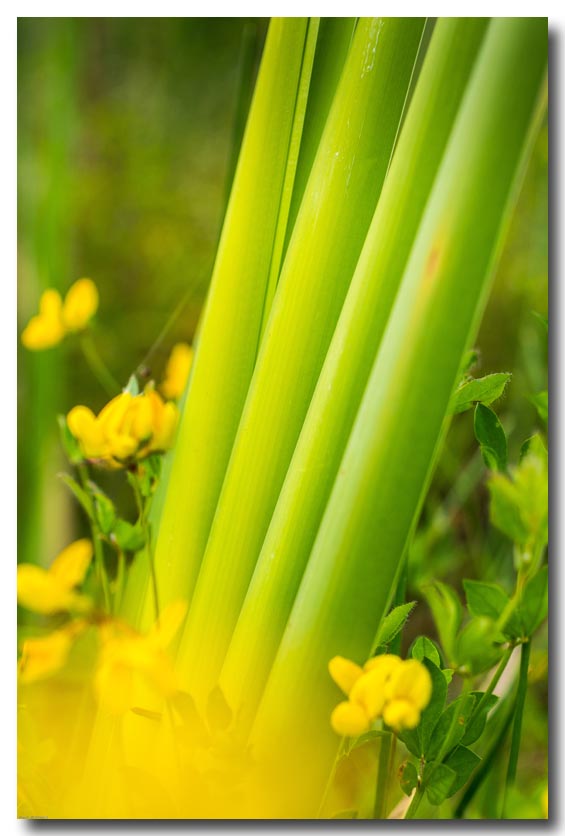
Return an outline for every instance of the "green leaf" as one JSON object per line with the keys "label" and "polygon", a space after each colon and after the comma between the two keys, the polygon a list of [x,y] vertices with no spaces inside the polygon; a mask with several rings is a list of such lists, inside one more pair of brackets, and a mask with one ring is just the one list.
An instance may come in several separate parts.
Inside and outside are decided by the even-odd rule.
{"label": "green leaf", "polygon": [[[472,616],[487,616],[496,622],[511,600],[502,587],[494,583],[488,583],[465,579],[463,582],[468,608]],[[516,613],[512,613],[505,626],[503,632],[513,638],[519,637],[522,633],[520,621]]]}
{"label": "green leaf", "polygon": [[145,538],[141,526],[137,523],[134,525],[122,519],[117,519],[114,525],[111,537],[122,551],[136,552],[141,550],[145,545]]}
{"label": "green leaf", "polygon": [[456,778],[456,772],[444,763],[428,762],[424,770],[423,781],[427,797],[430,803],[437,806],[443,802],[448,796]]}
{"label": "green leaf", "polygon": [[418,784],[418,772],[413,762],[409,761],[405,761],[400,767],[399,772],[399,778],[401,789],[406,795],[410,795],[413,790]]}
{"label": "green leaf", "polygon": [[428,584],[422,587],[422,592],[431,610],[442,647],[450,661],[454,658],[455,638],[460,626],[463,614],[463,609],[459,598],[453,589],[439,580],[432,584]]}
{"label": "green leaf", "polygon": [[94,482],[90,481],[89,487],[93,496],[95,516],[101,531],[105,535],[110,535],[114,527],[116,519],[116,511],[113,503],[110,499]]}
{"label": "green leaf", "polygon": [[94,520],[94,510],[91,498],[85,490],[67,473],[59,473],[58,475],[61,480],[71,491],[90,519]]}
{"label": "green leaf", "polygon": [[345,810],[335,814],[331,816],[331,819],[356,819],[358,814],[356,810]]}
{"label": "green leaf", "polygon": [[411,647],[409,653],[413,658],[421,661],[425,658],[429,659],[439,668],[441,668],[441,657],[438,649],[435,643],[425,636],[421,636],[416,638]]}
{"label": "green leaf", "polygon": [[447,682],[445,677],[441,670],[429,659],[425,657],[422,661],[430,673],[432,680],[432,695],[429,703],[422,713],[420,723],[416,730],[420,744],[420,753],[422,756],[427,749],[432,734],[436,724],[443,710],[447,694]]}
{"label": "green leaf", "polygon": [[532,315],[542,324],[545,329],[546,333],[548,330],[548,317],[536,311],[531,311]]}
{"label": "green leaf", "polygon": [[59,428],[61,442],[66,455],[71,464],[77,464],[83,461],[84,457],[81,451],[78,443],[70,431],[67,424],[66,417],[63,415],[58,415],[57,420]]}
{"label": "green leaf", "polygon": [[457,637],[456,646],[456,657],[459,666],[464,668],[473,675],[486,671],[495,665],[499,660],[502,654],[502,650],[498,643],[503,638],[496,630],[495,620],[485,616],[479,616],[473,618],[463,629]]}
{"label": "green leaf", "polygon": [[480,763],[481,758],[473,752],[464,746],[460,745],[450,753],[450,754],[444,763],[455,772],[456,777],[449,790],[447,797],[451,797],[466,783],[474,769]]}
{"label": "green leaf", "polygon": [[430,762],[439,755],[440,751],[445,755],[453,749],[463,738],[466,726],[471,716],[476,703],[476,697],[472,695],[462,695],[449,704],[442,713],[434,729],[424,754]]}
{"label": "green leaf", "polygon": [[536,573],[528,582],[523,590],[519,606],[518,611],[525,637],[531,637],[536,630],[547,617],[548,609],[548,567],[544,566],[541,570]]}
{"label": "green leaf", "polygon": [[539,458],[543,461],[547,461],[548,455],[547,450],[539,434],[537,433],[525,440],[521,446],[519,459],[521,463],[524,458],[528,455],[532,455]]}
{"label": "green leaf", "polygon": [[486,466],[492,470],[505,471],[507,464],[507,440],[503,427],[495,413],[485,405],[478,403],[475,408],[474,419],[474,427],[475,435],[480,446]]}
{"label": "green leaf", "polygon": [[460,742],[465,746],[469,745],[478,740],[482,734],[486,724],[488,713],[498,701],[498,697],[494,694],[490,694],[485,697],[484,692],[474,691],[470,693],[476,697],[476,704],[471,718],[466,727],[465,732]]}
{"label": "green leaf", "polygon": [[400,631],[404,626],[409,615],[417,602],[408,602],[394,608],[383,620],[379,629],[375,642],[376,647],[387,646]]}
{"label": "green leaf", "polygon": [[534,395],[530,396],[530,400],[536,408],[538,414],[544,423],[548,423],[548,392],[547,391],[542,391]]}
{"label": "green leaf", "polygon": [[501,397],[511,377],[510,373],[495,373],[480,378],[467,380],[460,384],[453,396],[450,409],[453,414],[458,414],[471,408],[474,404],[479,403],[487,405]]}

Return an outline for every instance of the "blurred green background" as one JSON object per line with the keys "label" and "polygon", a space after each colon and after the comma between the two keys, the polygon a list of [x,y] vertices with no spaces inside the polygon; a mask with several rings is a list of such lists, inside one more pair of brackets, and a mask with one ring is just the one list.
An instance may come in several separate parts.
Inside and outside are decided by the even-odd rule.
{"label": "blurred green background", "polygon": [[[35,311],[42,289],[52,285],[64,293],[76,278],[88,275],[98,284],[101,300],[94,336],[100,353],[122,385],[139,363],[146,363],[159,380],[173,342],[192,339],[205,296],[241,128],[266,30],[266,21],[241,19],[20,18],[18,26],[18,253],[19,333]],[[477,374],[507,370],[514,374],[506,397],[496,406],[510,439],[510,461],[516,460],[521,443],[536,430],[546,431],[529,397],[547,387],[547,335],[532,311],[547,314],[547,127],[542,126],[505,244],[477,344],[482,359]],[[82,402],[98,410],[107,399],[71,339],[54,349],[36,354],[18,348],[18,559],[48,564],[59,550],[83,530],[81,515],[54,474],[65,467],[58,441],[55,416]],[[512,560],[510,544],[489,526],[485,473],[473,436],[471,412],[454,419],[410,555],[410,598],[418,597],[418,585],[431,577],[446,579],[460,590],[463,576],[510,583]],[[547,780],[547,735],[546,634],[537,638],[532,655],[538,678],[529,695],[514,816],[538,817],[541,794]],[[412,633],[435,634],[424,604],[409,623]],[[492,816],[490,795],[484,792],[472,814]],[[183,299],[183,307],[160,343],[154,345]]]}

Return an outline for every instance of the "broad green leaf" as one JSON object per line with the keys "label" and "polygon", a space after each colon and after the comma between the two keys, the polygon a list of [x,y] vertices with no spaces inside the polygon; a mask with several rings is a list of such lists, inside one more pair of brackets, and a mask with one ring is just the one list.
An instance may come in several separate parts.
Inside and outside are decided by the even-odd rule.
{"label": "broad green leaf", "polygon": [[463,614],[463,609],[458,596],[454,590],[446,584],[437,581],[432,584],[428,584],[422,587],[422,592],[432,612],[435,624],[442,646],[451,662],[454,657],[455,638],[460,626]]}
{"label": "broad green leaf", "polygon": [[[251,714],[261,694],[290,613],[334,483],[341,480],[340,464],[414,239],[428,196],[429,190],[438,169],[452,125],[485,30],[485,21],[449,21],[440,21],[436,27],[355,273],[264,541],[221,675],[223,686],[235,705],[241,704]],[[373,575],[366,581],[376,593],[380,585]],[[368,656],[369,647],[364,647],[361,654]],[[375,632],[381,617],[376,617]]]}
{"label": "broad green leaf", "polygon": [[386,609],[404,550],[422,501],[445,429],[447,410],[463,353],[474,340],[496,254],[516,196],[516,183],[541,115],[546,79],[547,22],[514,18],[491,21],[431,192],[333,487],[255,719],[249,743],[275,786],[292,784],[292,815],[309,810],[306,797],[323,789],[338,744],[327,720],[336,698],[326,673],[327,660],[337,653],[353,658],[366,657]]}
{"label": "broad green leaf", "polygon": [[432,678],[432,695],[429,703],[422,713],[420,722],[418,726],[414,731],[419,743],[419,755],[424,755],[428,748],[437,722],[443,711],[447,694],[447,682],[441,670],[428,658],[424,658],[423,662],[428,669]]}
{"label": "broad green leaf", "polygon": [[456,777],[449,790],[447,797],[454,795],[458,790],[462,788],[469,778],[474,769],[480,763],[481,758],[473,752],[461,744],[449,755],[444,764],[455,772]]}
{"label": "broad green leaf", "polygon": [[[304,114],[296,111],[300,84],[311,69],[304,60],[309,29],[308,18],[274,18],[270,24],[221,235],[175,445],[164,469],[165,474],[154,504],[154,521],[158,523],[154,559],[159,579],[159,591],[162,604],[181,594],[189,599],[196,580],[255,363],[263,321],[266,316],[265,302],[275,243],[287,219],[280,212],[288,168],[293,133],[301,132]],[[152,610],[148,569],[128,583],[123,609],[136,624],[151,622]]]}
{"label": "broad green leaf", "polygon": [[507,464],[507,440],[503,427],[495,413],[483,404],[479,403],[475,406],[474,421],[474,427],[475,435],[480,446],[486,466],[491,470],[505,471]]}
{"label": "broad green leaf", "polygon": [[403,628],[408,618],[416,603],[417,602],[408,602],[394,608],[384,619],[376,636],[375,647],[387,646],[392,640]]}
{"label": "broad green leaf", "polygon": [[548,567],[544,566],[527,583],[522,593],[519,605],[518,612],[521,621],[524,637],[531,637],[536,630],[547,617],[548,609]]}
{"label": "broad green leaf", "polygon": [[458,665],[474,675],[488,670],[498,662],[502,654],[502,650],[499,644],[503,637],[497,632],[495,621],[485,616],[473,617],[458,635],[455,649]]}
{"label": "broad green leaf", "polygon": [[529,454],[537,457],[546,462],[548,455],[547,450],[539,434],[537,433],[524,441],[520,449],[520,463]]}
{"label": "broad green leaf", "polygon": [[413,762],[409,761],[405,761],[401,766],[399,770],[399,778],[401,789],[406,795],[410,795],[413,790],[418,784],[418,772]]}
{"label": "broad green leaf", "polygon": [[498,697],[492,694],[490,694],[485,697],[483,692],[478,691],[474,691],[470,693],[476,697],[476,701],[472,716],[466,726],[464,735],[460,741],[462,745],[467,746],[475,742],[482,734],[486,724],[488,713],[498,701]]}
{"label": "broad green leaf", "polygon": [[421,661],[425,658],[429,659],[439,668],[441,668],[441,659],[440,654],[434,642],[425,636],[419,636],[413,643],[410,649],[409,654],[414,658]]}
{"label": "broad green leaf", "polygon": [[427,797],[430,803],[434,805],[439,805],[450,795],[450,791],[456,779],[456,772],[444,763],[428,762],[425,767],[423,776],[423,780]]}
{"label": "broad green leaf", "polygon": [[[307,185],[282,268],[277,291],[226,474],[192,600],[180,648],[179,667],[191,692],[206,692],[219,675],[319,375],[386,175],[423,24],[422,19],[368,19],[359,21]],[[241,675],[241,660],[249,656],[249,642],[238,662],[237,685],[247,681],[244,702],[249,706],[248,691],[253,676]],[[235,705],[231,689],[222,678],[222,686],[231,705]],[[254,632],[264,642],[267,631],[258,629],[254,620]]]}
{"label": "broad green leaf", "polygon": [[511,377],[510,373],[494,373],[478,379],[472,379],[464,381],[456,390],[453,396],[450,409],[453,414],[457,414],[467,410],[477,403],[481,403],[487,405],[501,397]]}
{"label": "broad green leaf", "polygon": [[530,397],[531,402],[534,404],[539,415],[543,422],[547,424],[548,420],[548,391],[542,391]]}
{"label": "broad green leaf", "polygon": [[476,704],[476,697],[472,695],[462,695],[449,704],[442,713],[432,733],[424,753],[426,759],[432,761],[442,752],[443,757],[453,749],[462,739],[465,733],[466,727]]}
{"label": "broad green leaf", "polygon": [[[509,595],[497,584],[464,579],[463,582],[468,608],[471,614],[475,616],[487,616],[496,622],[510,602]],[[519,637],[523,633],[517,613],[513,613],[505,623],[503,632],[513,638]]]}
{"label": "broad green leaf", "polygon": [[68,474],[64,473],[57,474],[61,480],[71,491],[91,521],[94,517],[94,510],[91,498],[85,490]]}

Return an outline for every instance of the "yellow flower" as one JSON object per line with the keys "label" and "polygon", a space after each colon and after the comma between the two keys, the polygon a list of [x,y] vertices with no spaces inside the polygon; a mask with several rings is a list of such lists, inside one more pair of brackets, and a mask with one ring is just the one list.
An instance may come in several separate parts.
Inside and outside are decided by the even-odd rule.
{"label": "yellow flower", "polygon": [[191,346],[186,343],[177,343],[172,350],[165,371],[165,378],[160,388],[165,398],[169,400],[176,400],[180,398],[184,391],[192,363],[193,357],[193,350]]}
{"label": "yellow flower", "polygon": [[369,660],[362,669],[353,662],[342,657],[334,657],[329,664],[330,673],[333,679],[349,697],[348,701],[340,703],[332,713],[331,722],[333,728],[339,735],[354,736],[367,731],[375,720],[382,716],[385,723],[398,732],[418,725],[422,711],[430,701],[432,688],[431,677],[423,664],[413,659],[405,661],[392,654],[383,654]]}
{"label": "yellow flower", "polygon": [[397,731],[413,728],[419,724],[421,711],[426,707],[430,700],[432,692],[432,684],[431,677],[426,667],[419,660],[411,659],[403,662],[393,673],[386,685],[385,689],[387,704],[383,714],[383,718],[387,724]]}
{"label": "yellow flower", "polygon": [[76,281],[67,292],[64,303],[62,313],[62,318],[64,325],[69,332],[76,332],[82,330],[86,327],[89,321],[95,314],[97,310],[99,300],[98,291],[94,282],[88,278],[83,278]]}
{"label": "yellow flower", "polygon": [[44,637],[25,640],[22,647],[22,653],[18,665],[19,678],[22,683],[30,683],[42,679],[55,673],[65,665],[73,642],[79,632],[83,630],[85,625],[82,621],[73,623],[61,629],[55,631]]}
{"label": "yellow flower", "polygon": [[39,306],[39,313],[31,319],[21,335],[23,345],[30,350],[43,350],[57,345],[65,336],[65,329],[62,318],[62,302],[60,294],[55,289],[48,289],[41,295]]}
{"label": "yellow flower", "polygon": [[76,332],[85,328],[91,318],[96,312],[98,305],[98,292],[93,280],[84,278],[75,282],[67,292],[64,304],[58,291],[54,289],[47,289],[41,296],[39,306],[39,313],[32,318],[24,330],[21,337],[23,345],[30,350],[42,350],[57,345],[65,336],[69,332]]}
{"label": "yellow flower", "polygon": [[172,445],[178,417],[178,411],[174,403],[165,403],[152,387],[148,386],[142,394],[134,396],[128,392],[124,392],[112,399],[102,410],[98,416],[85,406],[76,406],[67,415],[67,424],[71,433],[77,440],[85,458],[103,463],[111,467],[122,466],[135,458],[142,458],[154,452],[163,452]]}
{"label": "yellow flower", "polygon": [[170,697],[177,689],[177,681],[172,661],[166,650],[181,625],[186,613],[186,604],[180,601],[171,604],[162,612],[160,617],[147,634],[143,635],[134,631],[125,624],[118,622],[112,622],[101,628],[102,645],[95,680],[95,688],[100,701],[110,713],[121,714],[134,707],[134,698],[136,682],[138,678],[154,692],[163,697]]}
{"label": "yellow flower", "polygon": [[47,615],[62,611],[73,610],[84,611],[90,607],[90,599],[75,592],[73,588],[82,582],[92,558],[93,549],[90,540],[84,539],[74,542],[63,550],[57,557],[49,569],[25,563],[19,565],[17,571],[17,591],[19,604],[30,610]]}

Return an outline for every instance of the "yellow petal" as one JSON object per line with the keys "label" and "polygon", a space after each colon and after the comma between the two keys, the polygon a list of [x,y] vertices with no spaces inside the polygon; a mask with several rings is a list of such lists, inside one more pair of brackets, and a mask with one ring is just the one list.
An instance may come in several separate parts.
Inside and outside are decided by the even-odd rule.
{"label": "yellow petal", "polygon": [[372,670],[379,670],[385,679],[389,677],[402,663],[402,659],[396,655],[390,654],[382,654],[369,659],[364,666],[364,671],[368,672]]}
{"label": "yellow petal", "polygon": [[67,415],[67,424],[72,435],[76,438],[85,457],[89,459],[100,459],[105,457],[108,453],[107,444],[105,440],[102,425],[90,409],[84,406],[80,405],[73,408]]}
{"label": "yellow petal", "polygon": [[336,706],[331,716],[331,724],[334,730],[341,736],[357,736],[367,731],[370,726],[370,721],[360,706],[354,704],[348,701],[344,701]]}
{"label": "yellow petal", "polygon": [[193,358],[193,350],[191,346],[186,343],[177,343],[172,350],[165,371],[165,378],[160,388],[165,398],[171,400],[177,400],[182,394],[187,382]]}
{"label": "yellow petal", "polygon": [[383,718],[386,724],[396,731],[401,731],[405,729],[412,729],[416,727],[420,721],[420,711],[411,701],[403,699],[394,699],[385,706],[383,713]]}
{"label": "yellow petal", "polygon": [[[169,449],[173,443],[179,414],[176,405],[172,402],[164,403],[161,400],[161,404],[157,420],[154,424],[154,433],[151,442],[151,451],[164,451]],[[154,395],[158,398],[160,396]]]}
{"label": "yellow petal", "polygon": [[355,683],[349,695],[351,702],[361,706],[366,714],[372,719],[379,717],[382,712],[385,701],[385,685],[386,679],[383,672],[377,668],[367,673],[364,673]]}
{"label": "yellow petal", "polygon": [[61,311],[62,305],[60,294],[55,289],[48,289],[42,295],[39,306],[40,310],[38,315],[32,318],[23,332],[21,337],[23,345],[30,350],[42,350],[58,344],[65,335],[65,329],[62,319]]}
{"label": "yellow petal", "polygon": [[411,659],[402,662],[392,674],[386,686],[386,700],[403,699],[410,701],[418,710],[422,710],[429,702],[432,692],[432,684],[431,677],[426,667],[419,660]]}
{"label": "yellow petal", "polygon": [[63,322],[67,329],[71,331],[79,331],[85,328],[91,318],[97,311],[99,298],[96,286],[92,280],[87,278],[83,278],[75,282],[66,294],[62,312]]}
{"label": "yellow petal", "polygon": [[340,656],[336,656],[330,660],[328,667],[330,675],[334,681],[347,696],[350,692],[357,679],[362,675],[363,671],[360,666],[350,660]]}
{"label": "yellow petal", "polygon": [[43,614],[51,614],[68,609],[72,602],[72,593],[59,582],[57,578],[43,568],[29,564],[20,564],[17,570],[17,585],[18,603],[28,609]]}
{"label": "yellow petal", "polygon": [[26,640],[23,645],[22,652],[18,667],[19,676],[21,681],[27,683],[41,679],[58,671],[65,665],[72,644],[73,636],[67,629],[56,631],[45,637]]}
{"label": "yellow petal", "polygon": [[131,419],[131,433],[140,443],[150,438],[153,432],[153,412],[151,403],[144,394],[133,399],[130,409]]}
{"label": "yellow petal", "polygon": [[81,539],[74,542],[68,546],[56,557],[49,570],[50,573],[55,576],[64,587],[71,589],[81,583],[85,576],[93,555],[93,549],[92,542],[88,539]]}

